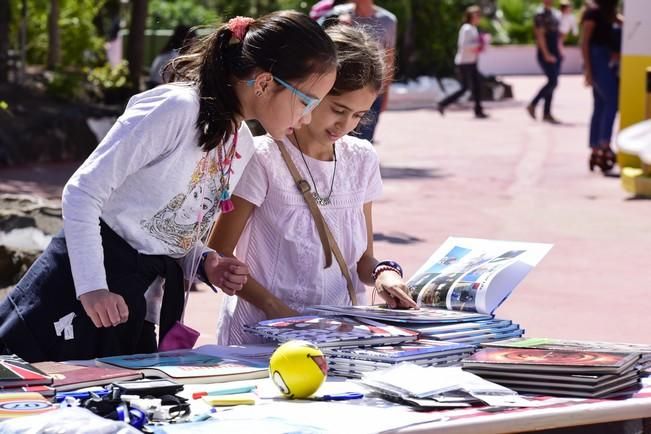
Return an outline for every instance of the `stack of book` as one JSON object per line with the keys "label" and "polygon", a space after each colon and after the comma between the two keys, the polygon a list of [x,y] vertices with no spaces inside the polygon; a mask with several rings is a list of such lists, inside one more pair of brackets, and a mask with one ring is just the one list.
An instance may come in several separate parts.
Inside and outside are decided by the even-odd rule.
{"label": "stack of book", "polygon": [[635,368],[640,358],[638,353],[608,353],[592,351],[576,351],[522,348],[491,347],[482,349],[462,361],[463,369],[490,381],[509,388],[518,392],[543,395],[597,398],[609,398],[629,395],[637,390],[639,383],[639,371]]}
{"label": "stack of book", "polygon": [[513,348],[527,348],[550,349],[578,351],[594,351],[608,353],[636,353],[640,354],[640,358],[638,362],[638,369],[647,373],[651,373],[651,345],[632,343],[619,343],[596,341],[590,341],[547,338],[522,338],[514,338],[486,343],[482,346],[489,346]]}
{"label": "stack of book", "polygon": [[360,378],[364,373],[392,366],[402,362],[409,362],[423,366],[445,366],[458,365],[462,358],[469,356],[476,348],[472,345],[421,339],[416,341],[402,344],[377,346],[364,348],[334,348],[325,350],[329,368],[329,375],[340,376],[350,378]]}
{"label": "stack of book", "polygon": [[372,321],[361,322],[352,318],[340,317],[310,316],[300,316],[262,321],[252,326],[244,326],[245,331],[279,342],[285,342],[291,340],[303,340],[308,341],[322,348],[339,347],[360,347],[374,345],[382,345],[393,344],[416,340],[418,336],[417,332],[399,327],[387,325]]}
{"label": "stack of book", "polygon": [[268,359],[260,360],[245,360],[245,358],[232,358],[219,356],[210,351],[203,351],[199,348],[194,350],[180,350],[146,354],[141,354],[107,357],[98,359],[99,363],[106,364],[143,374],[147,377],[166,378],[182,384],[205,383],[214,383],[264,378],[268,377]]}
{"label": "stack of book", "polygon": [[439,308],[425,307],[415,310],[401,310],[391,309],[381,306],[341,306],[319,305],[311,308],[312,311],[325,315],[338,315],[351,317],[361,322],[371,320],[387,325],[392,325],[416,331],[420,337],[425,339],[478,345],[479,344],[522,336],[524,332],[520,325],[509,320],[498,319],[490,315],[473,312],[466,312],[443,309]]}
{"label": "stack of book", "polygon": [[37,362],[32,365],[53,378],[52,387],[58,392],[70,391],[93,386],[105,386],[114,382],[123,381],[137,380],[143,377],[141,373],[126,369],[114,367],[86,366],[60,362]]}
{"label": "stack of book", "polygon": [[27,362],[16,355],[0,355],[0,393],[36,392],[44,396],[54,396],[54,389],[50,387],[53,381],[52,377]]}

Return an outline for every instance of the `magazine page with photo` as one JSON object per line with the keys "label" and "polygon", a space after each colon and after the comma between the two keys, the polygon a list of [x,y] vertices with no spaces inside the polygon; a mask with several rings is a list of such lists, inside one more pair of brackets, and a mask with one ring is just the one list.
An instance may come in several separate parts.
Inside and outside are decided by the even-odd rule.
{"label": "magazine page with photo", "polygon": [[552,246],[548,244],[504,241],[450,237],[432,255],[407,283],[411,290],[412,297],[421,306],[427,306],[444,309],[492,314],[533,267],[538,264]]}

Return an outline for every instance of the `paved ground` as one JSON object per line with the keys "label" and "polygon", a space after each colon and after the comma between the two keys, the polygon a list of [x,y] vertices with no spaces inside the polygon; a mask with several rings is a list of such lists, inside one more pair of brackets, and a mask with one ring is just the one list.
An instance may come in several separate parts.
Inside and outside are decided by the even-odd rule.
{"label": "paved ground", "polygon": [[[555,113],[566,124],[555,126],[532,121],[524,111],[525,102],[543,81],[542,77],[511,77],[506,80],[514,86],[515,101],[487,106],[489,120],[475,120],[468,110],[449,110],[444,118],[432,110],[396,111],[385,113],[379,127],[377,149],[381,157],[385,186],[384,198],[375,205],[374,221],[377,257],[401,261],[409,276],[450,235],[553,243],[554,247],[540,265],[530,273],[498,311],[497,315],[521,323],[528,335],[651,343],[650,252],[651,238],[650,201],[631,199],[620,187],[618,179],[587,171],[587,122],[591,108],[591,97],[578,76],[563,76],[555,103]],[[33,169],[24,168],[0,171],[0,191],[35,191],[45,195],[59,195],[60,186],[77,164],[60,164]],[[189,324],[204,333],[199,343],[212,342],[219,298],[207,289],[192,293],[187,317]]]}

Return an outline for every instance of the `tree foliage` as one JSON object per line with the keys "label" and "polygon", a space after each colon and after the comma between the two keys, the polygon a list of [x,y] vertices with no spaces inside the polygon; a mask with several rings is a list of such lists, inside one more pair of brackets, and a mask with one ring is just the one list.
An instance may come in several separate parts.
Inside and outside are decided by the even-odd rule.
{"label": "tree foliage", "polygon": [[[93,22],[105,0],[60,0],[60,11],[59,24],[61,43],[61,54],[60,65],[65,66],[75,66],[95,65],[103,61],[103,42]],[[47,18],[50,5],[48,0],[27,0],[28,13],[27,28],[27,62],[33,64],[46,64],[48,43],[47,34]],[[10,47],[17,49],[19,45],[19,31],[22,12],[21,6],[22,0],[10,0],[10,6],[12,11],[10,37]]]}

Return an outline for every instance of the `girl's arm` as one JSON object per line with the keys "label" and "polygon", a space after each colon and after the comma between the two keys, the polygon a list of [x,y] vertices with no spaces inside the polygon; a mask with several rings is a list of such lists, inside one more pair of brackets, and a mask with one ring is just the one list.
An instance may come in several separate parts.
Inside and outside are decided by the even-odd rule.
{"label": "girl's arm", "polygon": [[[234,257],[234,250],[249,219],[256,205],[237,196],[231,196],[235,208],[232,212],[220,215],[209,237],[208,246],[227,257]],[[264,312],[268,319],[293,316],[298,314],[254,279],[249,276],[241,290],[237,291],[221,288],[228,295],[237,295]]]}
{"label": "girl's arm", "polygon": [[372,202],[367,202],[363,207],[366,222],[367,232],[367,248],[357,264],[357,271],[361,281],[370,286],[374,286],[378,293],[387,303],[390,308],[417,308],[416,304],[409,295],[409,291],[400,275],[396,272],[390,270],[382,271],[374,282],[372,275],[379,261],[374,257],[373,248],[372,204]]}
{"label": "girl's arm", "polygon": [[595,22],[592,20],[588,20],[584,19],[581,26],[581,49],[583,58],[584,66],[584,71],[585,83],[588,87],[592,85],[592,74],[591,67],[589,46],[589,42],[594,31],[595,26]]}

